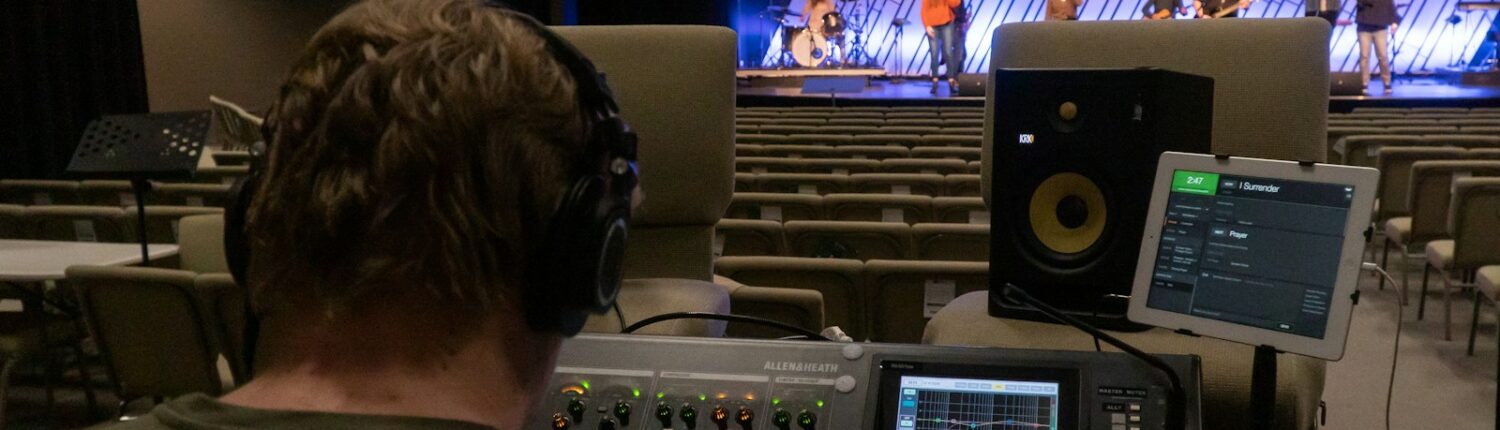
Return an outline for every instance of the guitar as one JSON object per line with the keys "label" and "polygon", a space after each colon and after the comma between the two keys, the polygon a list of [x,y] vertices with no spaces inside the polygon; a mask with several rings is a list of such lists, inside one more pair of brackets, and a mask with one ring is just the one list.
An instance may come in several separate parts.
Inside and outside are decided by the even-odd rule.
{"label": "guitar", "polygon": [[1247,2],[1237,2],[1229,7],[1225,7],[1211,14],[1207,14],[1201,17],[1206,19],[1221,18],[1243,8]]}

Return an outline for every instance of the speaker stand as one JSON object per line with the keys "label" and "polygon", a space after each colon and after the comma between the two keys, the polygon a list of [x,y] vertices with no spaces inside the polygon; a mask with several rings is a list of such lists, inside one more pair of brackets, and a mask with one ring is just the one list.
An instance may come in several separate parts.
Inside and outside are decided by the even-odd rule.
{"label": "speaker stand", "polygon": [[146,219],[146,195],[151,191],[152,185],[148,180],[141,178],[133,178],[130,181],[133,194],[136,202],[137,214],[137,229],[141,252],[141,267],[149,267],[150,263],[150,258],[148,248],[147,222]]}
{"label": "speaker stand", "polygon": [[1258,430],[1272,430],[1275,426],[1275,411],[1277,380],[1277,355],[1281,352],[1266,344],[1255,347],[1251,379],[1251,412],[1252,428]]}

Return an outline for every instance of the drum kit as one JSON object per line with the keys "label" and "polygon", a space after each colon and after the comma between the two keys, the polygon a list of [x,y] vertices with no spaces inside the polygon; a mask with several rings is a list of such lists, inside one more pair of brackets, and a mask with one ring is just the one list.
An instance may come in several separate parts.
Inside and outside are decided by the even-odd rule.
{"label": "drum kit", "polygon": [[[774,67],[781,68],[803,67],[807,68],[852,66],[858,64],[858,58],[865,57],[867,64],[871,60],[864,54],[863,21],[862,17],[868,15],[868,7],[861,7],[864,0],[840,0],[842,9],[849,12],[849,17],[837,10],[826,13],[818,22],[799,25],[803,17],[783,5],[772,4],[762,16],[778,23],[781,29],[781,42],[782,54]],[[831,49],[838,46],[839,58],[834,60]],[[852,41],[846,42],[848,31],[853,33]]]}

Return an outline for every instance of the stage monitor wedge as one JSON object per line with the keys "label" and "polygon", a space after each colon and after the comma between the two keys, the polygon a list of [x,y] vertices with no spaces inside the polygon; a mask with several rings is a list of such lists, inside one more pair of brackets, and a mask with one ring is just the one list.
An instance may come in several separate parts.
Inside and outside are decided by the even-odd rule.
{"label": "stage monitor wedge", "polygon": [[1204,77],[1156,69],[1000,69],[992,74],[994,116],[990,158],[992,163],[990,315],[1052,322],[1023,304],[1007,303],[999,293],[1006,284],[1013,284],[1053,306],[1104,328],[1145,329],[1125,321],[1126,300],[1121,299],[1129,294],[1156,161],[1164,151],[1208,153],[1211,136],[1214,80]]}

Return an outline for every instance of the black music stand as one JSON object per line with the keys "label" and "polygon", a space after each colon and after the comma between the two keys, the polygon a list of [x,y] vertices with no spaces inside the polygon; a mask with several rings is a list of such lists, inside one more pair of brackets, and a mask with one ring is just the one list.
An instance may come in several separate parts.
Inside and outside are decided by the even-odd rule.
{"label": "black music stand", "polygon": [[205,139],[210,123],[209,111],[192,111],[149,114],[109,115],[93,121],[86,127],[67,170],[71,176],[92,179],[119,179],[130,180],[136,201],[139,233],[143,266],[150,263],[145,216],[146,195],[150,192],[150,180],[180,180],[191,179],[196,171],[199,159],[206,151]]}

